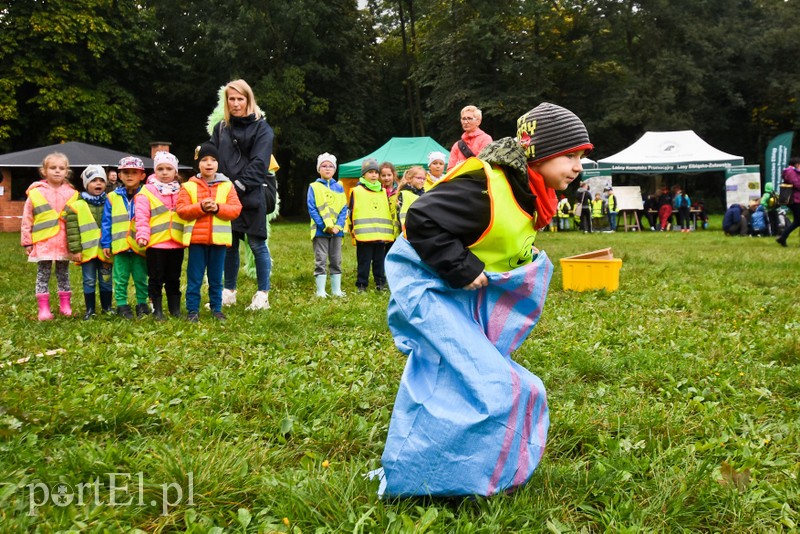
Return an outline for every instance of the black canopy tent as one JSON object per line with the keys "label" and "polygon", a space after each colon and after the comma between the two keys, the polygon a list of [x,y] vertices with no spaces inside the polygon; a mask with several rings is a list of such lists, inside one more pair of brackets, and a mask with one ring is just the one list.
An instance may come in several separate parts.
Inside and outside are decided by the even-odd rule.
{"label": "black canopy tent", "polygon": [[[78,186],[80,173],[89,165],[94,164],[100,165],[108,169],[116,168],[121,158],[132,155],[141,158],[146,169],[153,170],[153,162],[151,158],[80,142],[67,142],[24,150],[0,155],[0,169],[4,169],[3,176],[9,175],[11,179],[11,185],[7,181],[2,185],[11,186],[12,200],[25,200],[24,192],[31,183],[39,178],[37,170],[46,156],[54,152],[59,152],[65,154],[69,160],[70,166],[74,176],[73,183]],[[191,171],[192,166],[179,165],[179,171]]]}

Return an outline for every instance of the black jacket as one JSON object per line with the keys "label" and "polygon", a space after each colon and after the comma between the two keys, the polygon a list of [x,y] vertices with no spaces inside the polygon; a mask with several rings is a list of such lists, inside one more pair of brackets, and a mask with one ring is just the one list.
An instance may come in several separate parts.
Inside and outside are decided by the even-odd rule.
{"label": "black jacket", "polygon": [[[485,264],[467,248],[478,240],[489,226],[491,214],[491,206],[487,190],[487,179],[482,169],[438,184],[415,201],[409,209],[406,219],[406,237],[424,262],[454,288],[460,288],[472,282],[484,270]],[[532,216],[536,210],[535,197],[528,186],[524,156],[514,143],[513,152],[520,152],[522,161],[509,166],[508,155],[502,152],[508,142],[506,138],[488,145],[480,155],[481,159],[501,165],[519,205]]]}
{"label": "black jacket", "polygon": [[242,211],[239,217],[232,222],[232,230],[256,237],[267,238],[266,222],[267,210],[265,191],[266,178],[272,153],[274,134],[273,130],[263,118],[257,119],[254,114],[242,118],[231,117],[230,124],[225,126],[222,122],[215,125],[210,142],[217,147],[219,155],[219,172],[223,173],[233,182],[242,206]]}

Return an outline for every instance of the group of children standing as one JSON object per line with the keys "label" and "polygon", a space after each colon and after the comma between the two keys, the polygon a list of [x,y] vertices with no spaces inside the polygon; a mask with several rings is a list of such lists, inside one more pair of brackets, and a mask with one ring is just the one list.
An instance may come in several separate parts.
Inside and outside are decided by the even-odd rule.
{"label": "group of children standing", "polygon": [[87,320],[96,314],[98,289],[101,309],[110,313],[114,296],[118,315],[127,319],[134,318],[134,311],[128,303],[128,284],[132,279],[135,290],[135,313],[140,317],[150,314],[151,308],[156,319],[164,320],[162,290],[166,293],[168,313],[177,318],[180,314],[180,280],[185,248],[188,248],[186,307],[189,321],[198,321],[203,277],[208,277],[210,308],[213,316],[222,321],[222,279],[226,248],[231,245],[231,221],[239,216],[241,205],[229,179],[218,172],[217,148],[211,143],[204,143],[195,150],[195,164],[198,174],[182,185],[178,180],[178,159],[169,152],[157,152],[153,159],[155,172],[147,179],[142,159],[132,156],[121,158],[117,169],[119,182],[116,189],[107,192],[108,178],[101,165],[88,165],[81,175],[84,191],[78,193],[68,181],[69,161],[63,153],[53,153],[44,158],[40,172],[42,179],[28,187],[21,230],[21,242],[31,262],[37,262],[36,294],[39,321],[53,319],[50,305],[49,280],[55,263],[60,314],[72,316],[69,261],[81,264]]}
{"label": "group of children standing", "polygon": [[331,295],[344,296],[341,286],[341,249],[345,230],[349,231],[356,249],[357,265],[356,290],[362,292],[368,289],[370,270],[377,290],[382,291],[387,288],[384,264],[386,254],[398,235],[404,231],[405,216],[413,202],[442,179],[447,158],[442,152],[432,152],[429,156],[428,172],[421,166],[410,166],[399,181],[395,166],[388,161],[380,164],[373,158],[363,159],[359,182],[351,191],[348,199],[342,186],[334,178],[337,166],[336,156],[328,153],[319,154],[317,161],[318,178],[308,187],[307,207],[311,222],[310,231],[315,258],[314,273],[317,297],[326,298],[327,274],[331,279]]}

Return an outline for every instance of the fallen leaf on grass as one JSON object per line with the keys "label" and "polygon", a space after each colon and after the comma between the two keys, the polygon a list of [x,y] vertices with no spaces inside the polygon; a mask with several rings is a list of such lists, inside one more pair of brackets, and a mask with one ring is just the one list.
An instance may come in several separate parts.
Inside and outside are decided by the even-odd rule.
{"label": "fallen leaf on grass", "polygon": [[722,478],[717,480],[719,484],[726,485],[735,486],[739,492],[743,492],[749,484],[750,480],[750,467],[739,472],[725,461],[723,461],[721,465],[720,472]]}
{"label": "fallen leaf on grass", "polygon": [[[0,362],[0,368],[17,364],[21,364],[29,362],[32,358],[31,356],[27,356],[18,359],[14,361]],[[64,353],[66,352],[66,349],[62,348],[55,349],[49,350],[43,353],[38,353],[33,357],[38,358],[45,356],[52,356]]]}

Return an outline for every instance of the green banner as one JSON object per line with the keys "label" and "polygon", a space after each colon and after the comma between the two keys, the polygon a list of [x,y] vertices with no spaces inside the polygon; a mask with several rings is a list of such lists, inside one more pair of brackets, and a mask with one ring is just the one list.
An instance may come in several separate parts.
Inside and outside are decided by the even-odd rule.
{"label": "green banner", "polygon": [[783,170],[787,165],[792,146],[793,136],[793,132],[785,132],[773,138],[766,149],[765,158],[765,183],[772,183],[774,191],[777,191],[782,179],[781,175]]}
{"label": "green banner", "polygon": [[608,178],[608,183],[611,183],[612,174],[610,169],[584,169],[580,176],[580,180],[583,181],[587,180],[591,178]]}

